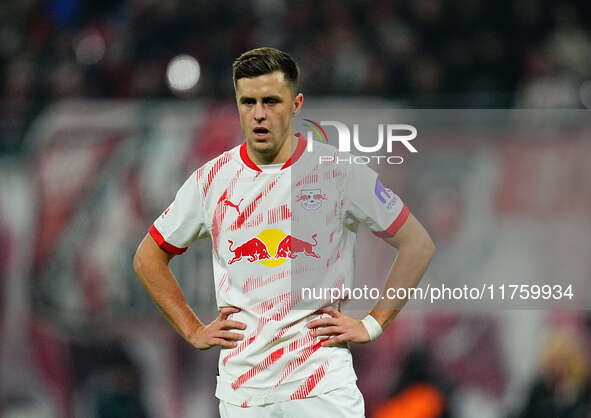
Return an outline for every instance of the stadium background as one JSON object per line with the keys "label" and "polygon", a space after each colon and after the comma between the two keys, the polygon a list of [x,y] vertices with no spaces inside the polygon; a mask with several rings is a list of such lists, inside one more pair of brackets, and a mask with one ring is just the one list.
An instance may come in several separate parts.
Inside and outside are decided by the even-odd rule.
{"label": "stadium background", "polygon": [[[463,0],[286,2],[266,0],[221,2],[27,0],[0,4],[0,69],[3,95],[0,104],[0,414],[5,417],[216,417],[215,382],[216,350],[197,352],[176,335],[156,310],[132,271],[131,260],[139,239],[187,175],[203,162],[240,141],[240,129],[233,101],[230,62],[245,49],[265,45],[283,48],[295,56],[304,72],[302,88],[309,103],[322,99],[327,106],[414,108],[508,108],[585,109],[591,106],[591,5],[584,1],[505,1]],[[591,136],[559,137],[539,143],[529,138],[496,139],[494,130],[477,143],[447,131],[412,164],[401,166],[397,189],[433,235],[439,250],[427,278],[455,277],[458,283],[469,283],[476,276],[513,276],[517,282],[534,280],[538,275],[590,279]],[[573,394],[580,409],[564,416],[589,417],[590,315],[584,310],[531,309],[516,311],[453,308],[440,310],[407,309],[376,343],[352,348],[369,418],[390,398],[392,410],[409,411],[417,401],[438,411],[440,398],[416,383],[428,383],[445,401],[447,417],[518,417],[526,406],[545,405],[545,414],[552,396],[560,402]],[[208,245],[200,242],[172,265],[191,304],[206,321],[215,315]],[[169,66],[182,53],[198,59],[200,80],[191,88],[191,61],[181,61],[181,76]],[[558,389],[550,395],[540,390],[540,376],[549,376]],[[384,247],[366,247],[386,255]]]}

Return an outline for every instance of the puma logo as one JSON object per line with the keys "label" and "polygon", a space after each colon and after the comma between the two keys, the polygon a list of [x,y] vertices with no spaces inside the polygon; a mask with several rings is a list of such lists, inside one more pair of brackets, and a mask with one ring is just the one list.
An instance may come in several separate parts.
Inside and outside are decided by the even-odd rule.
{"label": "puma logo", "polygon": [[243,198],[236,204],[232,203],[230,200],[226,199],[224,202],[224,206],[229,206],[235,208],[238,214],[239,215],[240,215],[240,211],[239,206],[244,199]]}

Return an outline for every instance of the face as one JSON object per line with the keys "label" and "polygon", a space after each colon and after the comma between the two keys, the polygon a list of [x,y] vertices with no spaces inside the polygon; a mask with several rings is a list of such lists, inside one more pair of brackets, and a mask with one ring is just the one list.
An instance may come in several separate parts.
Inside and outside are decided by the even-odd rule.
{"label": "face", "polygon": [[240,116],[241,126],[246,138],[249,155],[256,163],[265,164],[285,162],[291,155],[292,119],[303,103],[303,94],[293,94],[283,72],[277,71],[256,77],[239,79],[236,84],[236,95],[238,108]]}

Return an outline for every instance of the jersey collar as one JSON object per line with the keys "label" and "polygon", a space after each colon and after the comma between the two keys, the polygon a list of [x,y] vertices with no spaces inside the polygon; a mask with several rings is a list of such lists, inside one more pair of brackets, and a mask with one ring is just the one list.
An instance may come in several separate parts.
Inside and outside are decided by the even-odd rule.
{"label": "jersey collar", "polygon": [[[295,150],[291,156],[284,164],[281,168],[281,170],[286,168],[290,166],[296,162],[301,156],[304,152],[306,148],[307,143],[307,139],[300,133],[295,133],[298,139],[298,143]],[[262,172],[261,168],[253,161],[249,158],[247,151],[247,145],[246,141],[241,144],[240,150],[240,156],[244,164],[255,171]]]}

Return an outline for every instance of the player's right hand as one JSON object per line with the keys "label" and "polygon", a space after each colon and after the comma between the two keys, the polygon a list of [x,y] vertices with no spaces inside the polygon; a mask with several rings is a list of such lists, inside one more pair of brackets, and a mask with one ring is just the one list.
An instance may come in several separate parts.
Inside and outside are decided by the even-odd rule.
{"label": "player's right hand", "polygon": [[226,348],[236,348],[237,342],[244,338],[243,334],[228,331],[232,329],[245,330],[247,325],[243,322],[227,319],[231,314],[239,312],[241,309],[234,307],[225,307],[220,310],[218,317],[208,325],[202,326],[193,332],[193,333],[188,339],[191,344],[200,350],[206,350],[215,346],[220,346]]}

